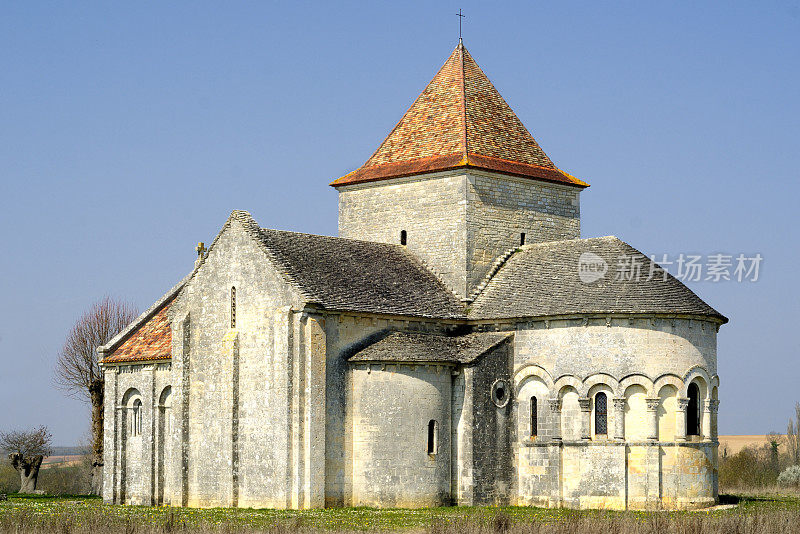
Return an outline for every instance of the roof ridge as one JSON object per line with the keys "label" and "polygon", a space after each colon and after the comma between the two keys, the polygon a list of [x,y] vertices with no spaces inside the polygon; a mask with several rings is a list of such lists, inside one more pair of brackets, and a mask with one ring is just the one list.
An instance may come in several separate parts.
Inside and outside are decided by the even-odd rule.
{"label": "roof ridge", "polygon": [[399,247],[402,253],[410,257],[410,258],[424,269],[433,275],[433,278],[438,285],[445,290],[448,295],[452,296],[454,300],[459,306],[463,308],[463,304],[455,292],[450,289],[443,281],[439,273],[427,263],[424,259],[417,255],[412,253],[405,247],[401,245],[394,245]]}
{"label": "roof ridge", "polygon": [[465,49],[461,40],[456,48],[460,50],[461,82],[461,97],[462,109],[463,131],[463,158],[465,162],[468,162],[469,153],[468,146],[468,130],[466,92],[466,77],[464,61],[464,53]]}
{"label": "roof ridge", "polygon": [[310,303],[317,303],[320,297],[311,293],[289,274],[289,270],[286,265],[262,239],[263,233],[262,229],[249,212],[241,210],[234,210],[229,218],[227,224],[233,219],[237,220],[244,228],[247,233],[251,235],[270,261],[272,262],[281,276],[305,299]]}
{"label": "roof ridge", "polygon": [[508,249],[495,259],[481,282],[477,285],[473,291],[465,300],[465,302],[471,303],[475,301],[496,274],[516,252],[520,251],[524,245],[513,247]]}
{"label": "roof ridge", "polygon": [[[414,100],[411,105],[403,114],[400,120],[396,124],[366,161],[362,167],[367,165],[381,150],[386,143],[392,136],[396,130],[400,127],[403,122],[403,120],[414,108],[417,103],[425,93],[430,85],[442,72],[446,68],[448,61],[446,61],[439,69],[431,80],[423,89]],[[457,45],[456,50],[459,49]]]}

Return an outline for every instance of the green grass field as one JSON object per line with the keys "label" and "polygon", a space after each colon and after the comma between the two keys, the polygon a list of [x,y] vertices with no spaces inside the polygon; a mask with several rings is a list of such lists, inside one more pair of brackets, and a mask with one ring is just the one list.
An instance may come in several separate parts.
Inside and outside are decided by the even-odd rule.
{"label": "green grass field", "polygon": [[626,512],[580,511],[523,507],[452,507],[414,510],[394,509],[345,508],[303,511],[290,511],[223,508],[205,509],[103,505],[101,499],[90,497],[35,497],[10,495],[8,501],[0,503],[0,532],[41,532],[86,533],[117,532],[133,533],[190,532],[237,532],[340,531],[387,531],[408,530],[440,533],[497,532],[563,532],[573,534],[588,532],[763,532],[800,531],[800,497],[784,495],[727,497],[739,503],[735,508],[722,510],[682,512]]}

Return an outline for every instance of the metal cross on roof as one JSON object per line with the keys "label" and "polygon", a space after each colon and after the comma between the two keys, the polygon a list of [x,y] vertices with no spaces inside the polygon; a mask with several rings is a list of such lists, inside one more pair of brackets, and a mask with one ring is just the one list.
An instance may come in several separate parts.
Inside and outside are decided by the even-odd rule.
{"label": "metal cross on roof", "polygon": [[462,40],[462,19],[466,16],[462,14],[462,10],[460,8],[459,11],[456,15],[459,17],[459,42],[463,41]]}

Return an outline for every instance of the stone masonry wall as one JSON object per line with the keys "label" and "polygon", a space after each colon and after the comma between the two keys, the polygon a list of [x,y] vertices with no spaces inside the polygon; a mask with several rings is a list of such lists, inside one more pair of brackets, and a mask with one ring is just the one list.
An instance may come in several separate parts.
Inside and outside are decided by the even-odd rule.
{"label": "stone masonry wall", "polygon": [[343,187],[339,188],[339,237],[389,243],[399,243],[401,230],[407,231],[407,247],[431,268],[458,297],[465,298],[481,282],[494,261],[506,251],[520,245],[520,233],[526,233],[526,244],[580,237],[579,189],[527,179],[520,179],[493,173],[452,171]]}
{"label": "stone masonry wall", "polygon": [[[164,440],[163,429],[168,428],[172,417],[171,409],[159,403],[169,394],[172,379],[169,363],[148,363],[107,366],[104,370],[106,383],[104,405],[105,414],[104,435],[104,472],[103,497],[105,502],[147,505],[158,504],[160,495],[164,494],[163,462],[159,462],[159,458],[170,458],[172,454],[169,440]],[[134,432],[134,402],[141,401],[141,426]]]}
{"label": "stone masonry wall", "polygon": [[[299,442],[306,424],[295,419],[307,406],[297,398],[306,390],[297,388],[299,384],[308,384],[307,350],[310,318],[290,311],[298,299],[285,282],[271,267],[264,254],[235,220],[220,234],[201,267],[170,309],[173,331],[173,364],[175,403],[181,413],[173,435],[175,449],[181,451],[181,459],[172,470],[173,503],[191,506],[250,506],[283,508],[302,505],[303,488],[307,488],[306,472],[297,470],[307,459],[308,444]],[[236,287],[235,326],[231,323],[231,287]],[[324,407],[324,388],[321,400]]]}
{"label": "stone masonry wall", "polygon": [[[513,432],[511,428],[513,424],[510,380],[511,376],[511,346],[504,343],[482,357],[473,364],[463,368],[465,379],[465,389],[469,392],[462,402],[470,404],[468,411],[469,417],[459,429],[457,438],[459,447],[467,450],[466,459],[460,470],[462,478],[459,482],[458,505],[508,505],[514,480],[510,441]],[[493,387],[499,381],[503,382],[504,400],[496,404],[492,396]],[[454,396],[454,410],[458,409],[459,398]]]}
{"label": "stone masonry wall", "polygon": [[521,244],[521,234],[525,232],[525,243],[529,244],[576,238],[580,238],[580,206],[579,201],[580,189],[532,180],[474,171],[467,175],[467,248],[466,255],[467,261],[466,284],[469,292],[476,287],[484,278],[495,260],[505,252]]}
{"label": "stone masonry wall", "polygon": [[466,263],[466,201],[465,178],[463,174],[440,173],[431,177],[418,177],[387,181],[339,189],[339,237],[386,243],[399,244],[402,229],[407,232],[407,248],[421,258],[459,297],[465,293],[464,275]]}
{"label": "stone masonry wall", "polygon": [[[607,318],[542,321],[517,325],[514,365],[516,436],[514,452],[517,475],[515,503],[582,508],[649,508],[658,507],[691,508],[713,504],[717,499],[717,459],[716,416],[718,379],[716,375],[716,322],[653,317],[645,318]],[[702,416],[700,435],[687,435],[685,412],[688,385],[693,382],[699,385]],[[601,433],[595,425],[596,409],[595,398],[600,391],[607,395],[607,432]],[[538,432],[531,432],[530,398],[538,398]]]}
{"label": "stone masonry wall", "polygon": [[[453,379],[451,366],[419,364],[357,364],[351,370],[354,395],[352,422],[353,456],[353,506],[404,507],[411,508],[450,505],[451,479],[451,389]],[[436,421],[434,453],[428,453],[428,426],[430,421]]]}
{"label": "stone masonry wall", "polygon": [[326,371],[325,492],[325,506],[353,506],[353,462],[352,407],[354,400],[353,391],[347,358],[365,345],[373,335],[385,331],[410,330],[415,331],[440,332],[444,326],[435,323],[378,317],[332,314],[327,316],[325,323],[325,329],[327,348]]}

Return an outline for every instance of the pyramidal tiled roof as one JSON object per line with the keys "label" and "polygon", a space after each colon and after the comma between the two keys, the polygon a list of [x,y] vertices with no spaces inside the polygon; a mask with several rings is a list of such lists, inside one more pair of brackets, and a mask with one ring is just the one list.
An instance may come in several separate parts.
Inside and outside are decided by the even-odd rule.
{"label": "pyramidal tiled roof", "polygon": [[443,66],[371,157],[358,169],[332,183],[333,187],[458,168],[473,168],[584,187],[588,184],[558,169],[538,144],[477,64],[463,45],[459,43]]}

